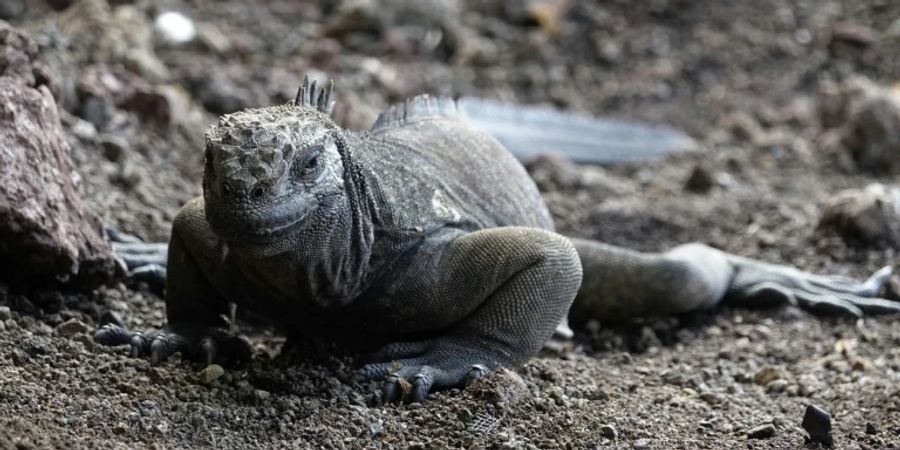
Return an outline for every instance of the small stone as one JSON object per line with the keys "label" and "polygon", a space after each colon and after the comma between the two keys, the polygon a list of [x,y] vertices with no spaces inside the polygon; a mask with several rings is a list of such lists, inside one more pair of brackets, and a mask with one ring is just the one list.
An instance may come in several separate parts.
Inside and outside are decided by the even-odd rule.
{"label": "small stone", "polygon": [[828,45],[830,49],[838,43],[843,42],[860,48],[869,46],[878,40],[878,35],[872,28],[856,22],[848,21],[841,21],[832,23],[830,41]]}
{"label": "small stone", "polygon": [[128,428],[126,424],[122,422],[118,422],[113,428],[113,432],[116,434],[125,434],[128,430]]}
{"label": "small stone", "polygon": [[774,425],[770,424],[765,424],[752,428],[748,433],[748,438],[753,439],[766,439],[770,438],[774,436],[776,431]]}
{"label": "small stone", "polygon": [[11,353],[11,358],[14,365],[18,366],[22,366],[28,363],[28,359],[29,359],[28,355],[24,352],[18,349],[13,349]]}
{"label": "small stone", "polygon": [[223,367],[217,364],[211,364],[199,372],[199,378],[202,384],[209,384],[220,377],[226,373]]}
{"label": "small stone", "polygon": [[601,426],[600,430],[600,434],[604,437],[615,441],[618,437],[618,433],[615,427],[609,424]]}
{"label": "small stone", "polygon": [[723,399],[721,395],[713,392],[705,392],[700,395],[700,399],[708,404],[713,405],[717,404],[722,403]]}
{"label": "small stone", "polygon": [[725,117],[723,121],[723,126],[730,131],[735,138],[744,141],[748,141],[756,145],[762,145],[765,141],[767,137],[766,131],[762,128],[758,121],[748,114],[743,112],[736,112]]}
{"label": "small stone", "polygon": [[369,424],[369,437],[375,437],[379,435],[384,431],[383,420],[379,419],[374,421]]}
{"label": "small stone", "polygon": [[173,44],[182,44],[192,41],[196,36],[196,27],[191,19],[180,13],[172,11],[168,11],[159,15],[156,19],[154,23],[155,30],[165,42]]}
{"label": "small stone", "polygon": [[878,434],[879,431],[877,427],[874,423],[868,422],[867,424],[866,422],[865,432],[868,434],[875,435],[873,434]]}
{"label": "small stone", "polygon": [[129,152],[128,150],[129,146],[127,141],[121,137],[110,135],[103,135],[101,138],[100,145],[103,151],[103,154],[106,159],[112,162],[122,163],[127,157]]}
{"label": "small stone", "polygon": [[94,124],[86,120],[73,116],[69,119],[73,122],[70,126],[70,132],[79,139],[86,142],[91,142],[98,138],[98,131]]}
{"label": "small stone", "polygon": [[10,319],[11,319],[11,311],[9,307],[7,306],[0,306],[0,321],[4,321]]}
{"label": "small stone", "polygon": [[767,392],[777,393],[784,392],[788,386],[788,381],[783,379],[775,379],[765,385],[765,386]]}
{"label": "small stone", "polygon": [[62,323],[55,328],[55,334],[62,337],[71,337],[79,333],[86,333],[88,329],[87,325],[78,320],[74,318]]}
{"label": "small stone", "polygon": [[651,443],[649,439],[639,439],[634,442],[633,447],[634,450],[649,450],[651,447]]}
{"label": "small stone", "polygon": [[828,447],[832,447],[834,443],[832,432],[831,416],[827,411],[817,406],[811,404],[807,406],[801,425],[809,435],[809,440],[813,442],[820,443]]}
{"label": "small stone", "polygon": [[685,183],[685,189],[692,192],[699,193],[706,193],[715,185],[715,181],[713,177],[707,169],[701,165],[696,165]]}
{"label": "small stone", "polygon": [[271,395],[269,392],[261,389],[257,389],[254,391],[254,395],[258,400],[263,401],[265,401],[269,399]]}
{"label": "small stone", "polygon": [[764,386],[768,384],[772,381],[783,378],[781,372],[778,368],[771,366],[767,366],[762,368],[756,372],[753,378],[754,383]]}

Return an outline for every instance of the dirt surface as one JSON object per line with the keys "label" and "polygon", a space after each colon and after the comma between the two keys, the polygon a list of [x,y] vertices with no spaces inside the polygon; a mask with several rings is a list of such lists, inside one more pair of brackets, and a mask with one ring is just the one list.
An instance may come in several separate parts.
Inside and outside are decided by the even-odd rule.
{"label": "dirt surface", "polygon": [[[812,270],[862,277],[885,264],[898,264],[898,250],[887,245],[850,243],[817,227],[825,202],[837,192],[878,182],[896,185],[898,176],[857,174],[837,147],[824,145],[815,95],[859,74],[887,87],[900,80],[900,3],[875,0],[836,2],[575,2],[568,8],[523,9],[516,1],[423,1],[267,2],[172,0],[143,2],[82,0],[58,13],[42,1],[29,2],[20,15],[13,0],[0,0],[0,11],[36,37],[49,68],[86,201],[108,223],[151,240],[164,240],[178,207],[199,192],[204,130],[220,112],[287,101],[307,71],[338,80],[337,117],[348,127],[365,128],[387,104],[419,92],[476,95],[528,103],[551,103],[573,111],[667,123],[690,132],[701,144],[697,151],[643,164],[611,168],[578,167],[552,157],[528,164],[563,232],[644,250],[659,250],[697,239],[734,253]],[[0,447],[297,448],[804,448],[800,421],[808,403],[830,411],[839,448],[900,448],[900,321],[895,318],[817,318],[791,308],[752,310],[725,308],[703,314],[624,325],[581,323],[574,341],[543,352],[516,375],[500,372],[465,390],[437,393],[425,405],[379,405],[377,384],[352,384],[354,362],[317,347],[281,356],[282,339],[263,328],[246,326],[257,351],[253,363],[207,382],[210,371],[177,361],[158,367],[127,357],[127,350],[97,347],[90,336],[101,323],[117,320],[134,329],[164,324],[164,301],[140,289],[117,285],[82,294],[1,287],[0,314]],[[154,17],[170,9],[192,18],[199,36],[189,43],[164,42],[153,28]],[[771,437],[748,438],[752,429],[771,424]]]}

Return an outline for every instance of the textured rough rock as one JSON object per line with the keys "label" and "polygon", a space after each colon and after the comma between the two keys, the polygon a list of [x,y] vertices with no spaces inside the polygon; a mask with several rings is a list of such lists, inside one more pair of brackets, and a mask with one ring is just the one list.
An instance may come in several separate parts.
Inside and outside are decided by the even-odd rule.
{"label": "textured rough rock", "polygon": [[854,78],[839,86],[823,85],[819,92],[820,114],[823,127],[831,129],[826,132],[824,140],[829,145],[838,145],[847,151],[856,168],[874,173],[891,174],[900,174],[900,91],[879,86],[864,78]]}
{"label": "textured rough rock", "polygon": [[28,35],[0,21],[0,165],[3,169],[0,173],[0,279],[19,282],[78,281],[104,281],[115,273],[115,260],[105,240],[100,220],[83,205],[77,190],[78,176],[70,159],[70,150],[64,138],[55,101],[47,86],[48,74],[34,62],[38,46]]}
{"label": "textured rough rock", "polygon": [[900,188],[887,186],[876,183],[870,185],[863,189],[854,189],[842,191],[837,194],[827,203],[820,221],[820,227],[836,230],[842,237],[851,242],[878,243],[889,243],[900,248]]}

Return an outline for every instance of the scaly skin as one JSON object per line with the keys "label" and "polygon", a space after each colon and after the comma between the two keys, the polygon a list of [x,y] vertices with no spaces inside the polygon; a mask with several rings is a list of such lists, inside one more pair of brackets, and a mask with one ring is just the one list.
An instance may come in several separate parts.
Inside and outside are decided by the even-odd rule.
{"label": "scaly skin", "polygon": [[[245,111],[223,117],[208,131],[203,197],[192,200],[177,215],[168,249],[166,291],[168,326],[156,332],[130,334],[110,326],[97,333],[98,341],[112,344],[131,343],[134,355],[148,355],[157,363],[177,351],[208,361],[250,357],[244,342],[222,329],[229,303],[270,319],[288,335],[303,333],[340,342],[361,351],[376,350],[373,360],[358,371],[362,378],[384,379],[384,399],[421,401],[433,390],[460,386],[500,366],[519,367],[538,351],[559,326],[562,331],[571,305],[572,318],[616,320],[709,308],[727,298],[748,303],[788,302],[822,312],[898,312],[897,304],[874,297],[891,272],[883,269],[865,283],[815,275],[733,256],[700,244],[683,245],[663,254],[646,254],[559,235],[535,186],[521,165],[494,139],[469,127],[456,113],[452,100],[419,97],[385,112],[371,131],[359,134],[340,129],[326,114],[329,95],[305,86],[297,104]],[[401,378],[412,384],[411,392],[403,393]]]}

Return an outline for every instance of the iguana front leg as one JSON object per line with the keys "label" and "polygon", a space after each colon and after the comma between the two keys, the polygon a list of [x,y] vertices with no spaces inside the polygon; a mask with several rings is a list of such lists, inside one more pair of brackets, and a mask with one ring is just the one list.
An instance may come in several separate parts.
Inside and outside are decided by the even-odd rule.
{"label": "iguana front leg", "polygon": [[406,397],[402,388],[405,380],[411,388],[407,399],[420,402],[433,390],[457,387],[500,366],[517,367],[538,352],[565,316],[581,281],[581,269],[577,255],[569,240],[557,234],[539,229],[508,227],[473,232],[454,239],[441,252],[427,253],[423,258],[436,258],[431,261],[420,261],[419,270],[412,270],[411,277],[416,279],[423,268],[430,270],[432,280],[413,280],[414,289],[399,289],[412,302],[422,302],[426,310],[413,320],[429,321],[429,315],[438,318],[459,317],[458,321],[438,337],[425,341],[396,343],[386,347],[376,354],[376,361],[361,368],[359,374],[368,379],[385,379],[383,400],[390,402]]}
{"label": "iguana front leg", "polygon": [[790,303],[815,313],[840,313],[854,315],[900,312],[900,303],[876,297],[892,272],[889,267],[880,270],[863,282],[841,277],[816,275],[790,267],[766,263],[729,254],[699,243],[686,244],[661,254],[643,253],[588,240],[573,239],[584,267],[584,282],[572,307],[572,319],[625,320],[635,318],[688,312],[712,307],[724,301],[750,306],[764,306],[776,303]]}
{"label": "iguana front leg", "polygon": [[136,357],[149,356],[153,364],[161,362],[176,352],[180,352],[189,358],[200,360],[208,364],[216,360],[240,362],[250,359],[250,346],[245,340],[234,335],[228,330],[229,304],[212,286],[207,273],[202,268],[216,269],[221,265],[220,245],[205,221],[202,199],[198,198],[185,205],[174,221],[172,236],[168,246],[168,275],[166,279],[166,299],[167,325],[162,329],[145,332],[141,331],[131,333],[115,325],[106,325],[96,332],[95,341],[105,345],[131,345],[131,356]]}

